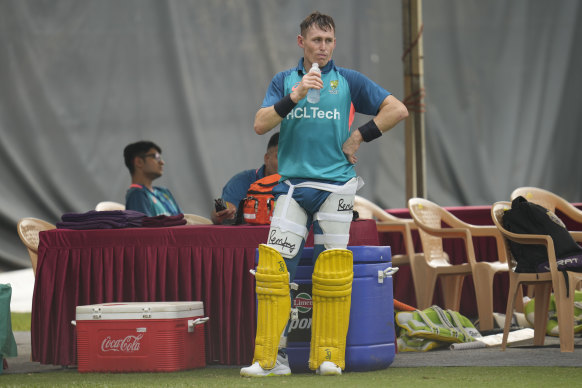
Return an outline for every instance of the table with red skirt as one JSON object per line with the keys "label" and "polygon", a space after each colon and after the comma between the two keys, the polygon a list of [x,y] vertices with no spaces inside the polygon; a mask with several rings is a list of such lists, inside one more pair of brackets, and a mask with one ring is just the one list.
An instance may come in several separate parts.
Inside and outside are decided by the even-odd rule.
{"label": "table with red skirt", "polygon": [[[58,229],[40,233],[39,255],[33,300],[31,334],[32,360],[45,364],[64,365],[76,365],[76,341],[74,325],[76,306],[112,302],[181,301],[203,301],[205,313],[210,319],[206,326],[206,356],[208,363],[235,365],[250,364],[253,354],[255,330],[255,299],[254,278],[248,271],[255,267],[255,255],[258,244],[267,242],[268,226],[232,226],[197,225],[166,228],[146,228],[78,231]],[[377,232],[375,221],[359,220],[351,224],[349,245],[389,245],[393,254],[404,253],[401,235],[390,232]],[[403,265],[394,276],[394,299],[415,306],[415,295],[409,266]],[[489,206],[446,207],[460,220],[477,225],[492,225]],[[477,316],[473,279],[468,275],[463,285],[460,313],[472,318]],[[504,314],[508,290],[508,275],[502,272],[494,277],[494,310]],[[497,249],[493,238],[481,237],[473,239],[477,260],[497,261]],[[445,239],[443,245],[453,264],[467,261],[462,240]],[[410,218],[408,209],[393,209],[388,211],[397,217]],[[582,225],[562,217],[569,230],[582,230]],[[422,251],[418,233],[413,231],[414,246],[417,253]],[[443,305],[437,282],[433,303]],[[313,234],[309,235],[305,246],[313,246]]]}
{"label": "table with red skirt", "polygon": [[[253,355],[255,331],[255,298],[254,277],[248,272],[255,267],[256,248],[267,241],[269,226],[236,226],[194,225],[163,228],[136,228],[105,230],[72,230],[58,229],[41,232],[38,256],[38,264],[33,297],[31,332],[32,360],[42,363],[67,366],[76,364],[76,338],[74,325],[76,306],[114,302],[203,301],[205,315],[210,318],[206,325],[206,358],[208,363],[235,365],[250,364]],[[375,222],[371,220],[359,220],[351,224],[349,245],[378,245],[378,235]],[[305,246],[313,246],[313,234],[309,235]]]}

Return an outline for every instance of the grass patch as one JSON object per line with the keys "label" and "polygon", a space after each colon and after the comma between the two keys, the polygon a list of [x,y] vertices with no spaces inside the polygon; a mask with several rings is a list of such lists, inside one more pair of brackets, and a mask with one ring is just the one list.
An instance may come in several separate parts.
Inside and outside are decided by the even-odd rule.
{"label": "grass patch", "polygon": [[15,313],[11,313],[12,331],[31,331],[31,313]]}
{"label": "grass patch", "polygon": [[582,368],[564,367],[435,367],[409,368],[389,368],[379,371],[346,373],[338,377],[323,377],[312,374],[296,374],[287,377],[243,378],[239,377],[239,367],[223,366],[211,366],[201,369],[169,373],[127,373],[123,374],[95,373],[80,374],[74,369],[43,373],[6,375],[1,377],[3,387],[24,387],[28,386],[59,387],[224,387],[310,387],[327,387],[331,385],[335,388],[381,386],[400,387],[427,386],[434,387],[513,387],[519,386],[538,387],[568,387],[577,386],[582,378]]}

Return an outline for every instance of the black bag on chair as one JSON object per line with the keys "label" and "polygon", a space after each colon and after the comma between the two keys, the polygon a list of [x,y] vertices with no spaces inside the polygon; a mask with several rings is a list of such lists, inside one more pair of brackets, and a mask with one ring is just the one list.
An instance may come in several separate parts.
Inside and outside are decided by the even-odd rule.
{"label": "black bag on chair", "polygon": [[[519,234],[534,234],[549,235],[553,238],[555,252],[559,270],[566,270],[582,272],[582,249],[572,237],[561,220],[552,212],[539,205],[529,202],[524,197],[520,196],[512,201],[511,209],[505,212],[503,216],[503,225],[508,231]],[[548,258],[546,248],[542,245],[520,244],[509,240],[511,253],[517,262],[516,272],[528,273],[549,271]]]}

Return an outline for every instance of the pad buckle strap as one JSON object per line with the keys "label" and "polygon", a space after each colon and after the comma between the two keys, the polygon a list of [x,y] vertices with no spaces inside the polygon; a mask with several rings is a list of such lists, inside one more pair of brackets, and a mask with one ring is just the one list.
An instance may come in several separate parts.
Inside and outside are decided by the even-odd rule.
{"label": "pad buckle strap", "polygon": [[288,231],[300,236],[304,239],[306,238],[309,232],[305,225],[302,225],[285,218],[284,217],[272,217],[271,226],[280,228],[282,232],[288,232]]}
{"label": "pad buckle strap", "polygon": [[299,313],[298,308],[294,307],[292,308],[291,309],[290,315],[290,319],[291,321],[295,321],[299,320],[299,316],[298,315]]}
{"label": "pad buckle strap", "polygon": [[451,316],[456,325],[459,330],[465,337],[465,342],[471,342],[475,341],[475,338],[469,334],[469,333],[465,328],[458,318],[459,317],[450,310],[447,310]]}
{"label": "pad buckle strap", "polygon": [[347,246],[349,242],[349,234],[314,234],[314,245],[321,245],[342,246]]}
{"label": "pad buckle strap", "polygon": [[[299,313],[298,308],[294,307],[292,307],[290,313],[290,320],[293,321],[298,321],[299,319]],[[296,291],[300,288],[299,287],[298,283],[292,282],[290,282],[289,285],[291,290]]]}
{"label": "pad buckle strap", "polygon": [[351,214],[339,214],[335,213],[317,212],[314,218],[318,221],[332,221],[345,223],[349,223],[352,221],[353,215]]}
{"label": "pad buckle strap", "polygon": [[[442,323],[449,329],[451,336],[456,337],[454,338],[459,338],[460,334],[461,334],[457,327],[449,320],[444,310],[439,307],[435,305],[434,307],[433,305],[433,310],[437,313]],[[453,317],[453,313],[452,315],[448,309],[450,316]]]}
{"label": "pad buckle strap", "polygon": [[426,325],[430,327],[432,331],[437,333],[438,335],[438,328],[426,315],[422,310],[416,310],[418,313],[420,317]]}

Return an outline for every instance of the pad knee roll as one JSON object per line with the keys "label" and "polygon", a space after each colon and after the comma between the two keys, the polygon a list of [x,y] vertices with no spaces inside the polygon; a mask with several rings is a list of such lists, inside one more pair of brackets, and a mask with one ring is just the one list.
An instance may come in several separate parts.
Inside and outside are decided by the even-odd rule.
{"label": "pad knee roll", "polygon": [[312,320],[312,333],[309,365],[310,369],[315,370],[325,361],[330,361],[345,370],[345,356],[346,340],[349,323],[353,274],[353,256],[351,251],[343,249],[334,249],[322,252],[316,261],[312,278],[313,313]]}
{"label": "pad knee roll", "polygon": [[284,260],[278,251],[262,243],[259,247],[259,260],[255,275],[256,281],[256,292],[258,304],[257,309],[257,330],[255,342],[255,349],[253,363],[258,362],[263,369],[272,369],[275,365],[279,342],[289,318],[290,308],[290,299],[289,276]]}

